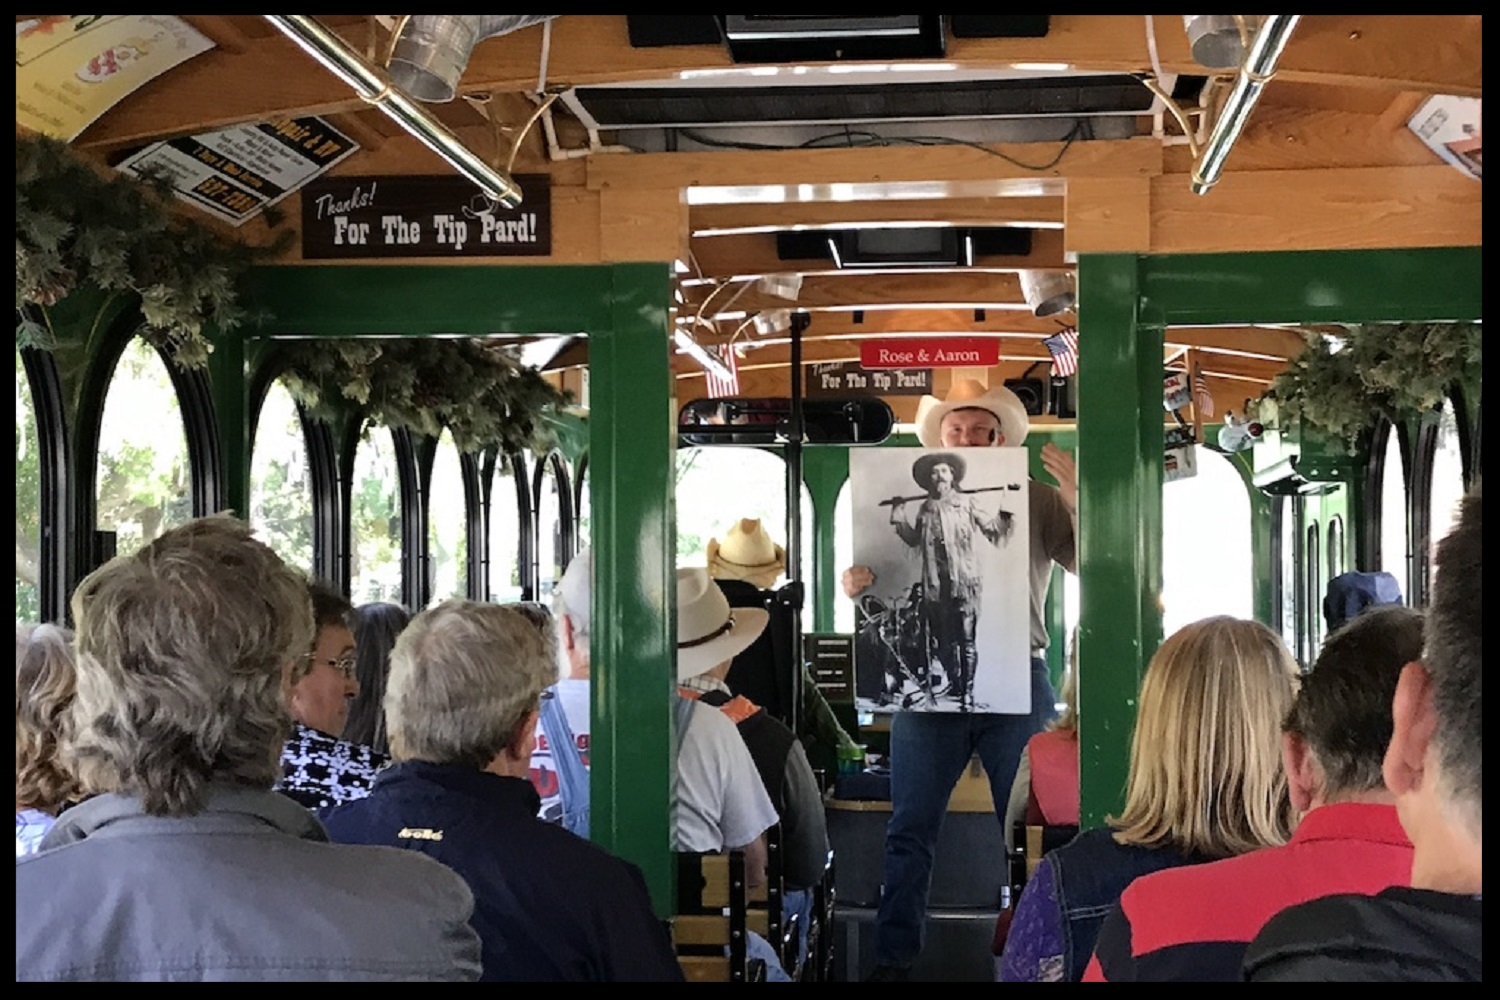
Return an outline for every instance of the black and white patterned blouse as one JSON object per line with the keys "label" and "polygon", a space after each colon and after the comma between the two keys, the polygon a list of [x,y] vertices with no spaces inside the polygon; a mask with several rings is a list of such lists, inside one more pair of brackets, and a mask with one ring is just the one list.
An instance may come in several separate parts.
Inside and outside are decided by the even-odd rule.
{"label": "black and white patterned blouse", "polygon": [[315,811],[367,796],[377,773],[389,763],[390,758],[364,745],[347,742],[297,723],[281,754],[283,776],[276,786],[277,790]]}

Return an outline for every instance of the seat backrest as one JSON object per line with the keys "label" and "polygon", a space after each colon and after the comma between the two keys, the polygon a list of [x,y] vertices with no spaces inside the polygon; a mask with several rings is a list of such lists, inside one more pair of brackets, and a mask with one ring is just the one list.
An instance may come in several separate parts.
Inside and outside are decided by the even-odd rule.
{"label": "seat backrest", "polygon": [[747,938],[749,903],[743,850],[733,850],[726,853],[677,853],[678,913],[672,922],[673,941],[684,976],[689,981],[714,982],[756,982],[765,978],[765,963],[747,958]]}

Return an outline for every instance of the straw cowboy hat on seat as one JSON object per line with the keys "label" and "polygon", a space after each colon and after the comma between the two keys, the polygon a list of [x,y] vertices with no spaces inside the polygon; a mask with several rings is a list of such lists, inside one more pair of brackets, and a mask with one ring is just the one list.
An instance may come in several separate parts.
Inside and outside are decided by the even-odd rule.
{"label": "straw cowboy hat on seat", "polygon": [[771,587],[785,569],[785,551],[783,546],[774,543],[760,520],[747,518],[740,520],[732,526],[721,544],[716,538],[709,541],[707,548],[707,561],[710,574],[716,579],[744,580],[764,589]]}
{"label": "straw cowboy hat on seat", "polygon": [[941,425],[944,417],[955,410],[970,408],[982,409],[994,414],[999,421],[1006,446],[1022,445],[1029,431],[1029,419],[1024,405],[1014,392],[1003,386],[987,387],[976,379],[966,378],[957,381],[952,385],[946,398],[940,401],[932,395],[923,396],[919,403],[916,420],[918,438],[924,447],[942,447]]}
{"label": "straw cowboy hat on seat", "polygon": [[725,593],[703,567],[677,570],[677,677],[680,682],[702,674],[728,661],[752,644],[765,628],[769,618],[768,611],[758,608],[731,608]]}

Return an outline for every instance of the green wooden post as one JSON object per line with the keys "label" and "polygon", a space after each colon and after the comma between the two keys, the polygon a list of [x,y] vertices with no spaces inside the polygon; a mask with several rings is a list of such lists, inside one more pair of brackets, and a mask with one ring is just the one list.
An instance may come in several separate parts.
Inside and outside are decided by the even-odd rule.
{"label": "green wooden post", "polygon": [[214,408],[217,418],[224,476],[223,503],[239,517],[248,519],[250,510],[252,426],[246,366],[245,338],[237,330],[214,336],[214,351],[209,357],[209,377]]}
{"label": "green wooden post", "polygon": [[671,274],[666,264],[614,265],[611,326],[590,332],[590,454],[594,581],[591,621],[591,840],[641,867],[659,915],[675,910],[675,866],[670,852],[675,739],[671,708],[675,688],[675,513],[673,505],[673,412],[668,330]]}
{"label": "green wooden post", "polygon": [[811,496],[815,524],[803,527],[804,532],[811,531],[814,542],[814,566],[803,567],[804,581],[811,580],[812,585],[806,589],[814,614],[814,631],[829,632],[834,630],[834,603],[838,596],[839,579],[844,567],[835,565],[835,512],[839,493],[848,477],[848,448],[810,447],[803,451],[803,478]]}
{"label": "green wooden post", "polygon": [[1081,762],[1081,824],[1096,827],[1122,804],[1139,683],[1146,660],[1159,643],[1161,628],[1161,479],[1163,471],[1162,328],[1141,323],[1136,258],[1122,254],[1081,257],[1078,272],[1080,329],[1078,460],[1080,471],[1079,561],[1081,594],[1079,707]]}

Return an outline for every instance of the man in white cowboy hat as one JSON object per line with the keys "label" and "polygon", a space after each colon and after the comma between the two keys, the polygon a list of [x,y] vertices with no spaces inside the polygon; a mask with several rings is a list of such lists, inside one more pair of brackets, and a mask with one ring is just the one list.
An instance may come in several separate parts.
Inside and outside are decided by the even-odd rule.
{"label": "man in white cowboy hat", "polygon": [[1009,512],[990,515],[974,503],[971,496],[958,491],[967,470],[963,458],[952,452],[937,452],[921,455],[912,465],[913,480],[928,492],[914,523],[907,519],[904,500],[897,498],[890,511],[890,522],[903,542],[919,550],[921,557],[922,613],[936,656],[946,671],[949,686],[941,695],[954,699],[964,711],[973,710],[972,691],[978,664],[976,631],[983,580],[979,556],[981,539],[996,545],[1011,532]]}
{"label": "man in white cowboy hat", "polygon": [[[674,785],[673,849],[690,853],[745,848],[747,878],[752,885],[764,883],[766,860],[763,832],[778,821],[776,810],[760,780],[753,761],[733,722],[708,706],[689,704],[681,715]],[[765,626],[765,611],[729,614],[728,606],[706,608],[686,594],[679,578],[679,680],[696,675],[729,659],[752,642]],[[571,560],[557,590],[555,612],[571,679],[575,705],[567,712],[567,722],[574,732],[588,732],[589,631],[592,582],[592,553],[586,548]],[[561,810],[542,805],[543,818],[558,817],[569,809],[569,787],[553,788],[563,801]],[[575,794],[586,795],[589,787],[583,782]],[[537,782],[537,758],[533,756],[533,782]]]}
{"label": "man in white cowboy hat", "polygon": [[[1076,567],[1077,474],[1072,456],[1049,442],[1041,451],[1042,464],[1059,483],[1057,488],[1033,480],[1029,484],[1030,641],[1032,649],[1032,712],[1028,715],[976,713],[894,713],[890,736],[892,815],[887,828],[885,877],[876,923],[876,980],[904,980],[921,950],[935,846],[951,792],[970,758],[977,752],[989,777],[998,819],[1001,823],[1021,748],[1053,716],[1055,700],[1043,657],[1049,641],[1043,611],[1054,562],[1073,572]],[[1030,425],[1023,403],[1005,387],[987,387],[975,379],[961,379],[952,386],[945,400],[924,396],[918,407],[917,432],[922,446],[930,448],[1021,446]],[[842,582],[845,594],[853,599],[875,582],[869,567],[855,566],[845,571]]]}

